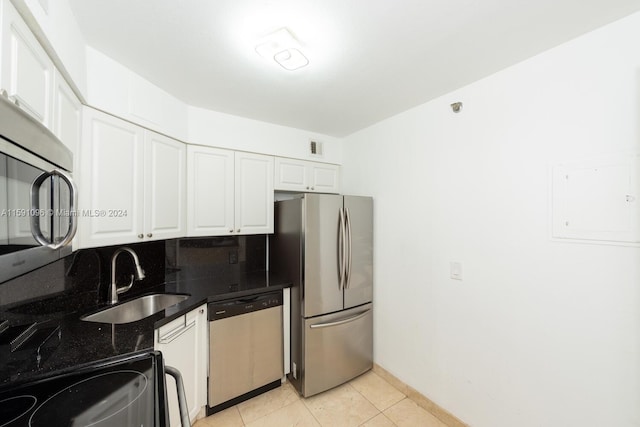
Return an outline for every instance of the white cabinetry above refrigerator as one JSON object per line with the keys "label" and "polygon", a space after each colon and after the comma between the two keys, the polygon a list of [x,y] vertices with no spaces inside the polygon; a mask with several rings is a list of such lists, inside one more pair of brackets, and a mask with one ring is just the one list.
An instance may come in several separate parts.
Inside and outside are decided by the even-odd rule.
{"label": "white cabinetry above refrigerator", "polygon": [[275,189],[285,191],[330,193],[340,193],[339,169],[339,165],[299,160],[279,157],[275,157]]}
{"label": "white cabinetry above refrigerator", "polygon": [[273,233],[273,157],[249,153],[199,146],[189,145],[188,150],[188,167],[187,203],[188,217],[187,236],[205,236],[247,234],[264,234]]}

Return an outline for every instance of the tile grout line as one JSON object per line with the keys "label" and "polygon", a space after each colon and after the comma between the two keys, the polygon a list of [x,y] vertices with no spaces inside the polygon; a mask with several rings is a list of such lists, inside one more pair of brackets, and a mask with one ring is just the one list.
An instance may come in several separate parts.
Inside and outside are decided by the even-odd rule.
{"label": "tile grout line", "polygon": [[454,415],[415,389],[410,386],[376,363],[375,362],[372,371],[377,374],[384,380],[403,394],[412,402],[432,415],[447,427],[469,427],[468,424],[464,423]]}
{"label": "tile grout line", "polygon": [[[290,403],[270,412],[267,414],[262,415],[262,416],[252,421],[248,424],[255,423],[257,421],[267,417],[268,416],[273,414],[278,411],[282,410],[291,406],[300,401],[302,401],[302,397],[298,396],[298,399]],[[245,422],[244,424],[244,419],[240,413],[243,423],[244,427],[248,426]],[[305,407],[306,409],[306,404]]]}
{"label": "tile grout line", "polygon": [[379,412],[362,423],[358,425],[361,426],[381,414],[382,414],[382,411],[377,408],[376,405],[355,387],[351,384],[351,380],[345,384],[347,384],[354,390],[359,394],[368,402]]}
{"label": "tile grout line", "polygon": [[324,427],[325,427],[310,409],[306,403],[306,399],[304,396],[300,396],[300,399],[303,404],[303,405],[307,411],[308,411],[319,426]]}

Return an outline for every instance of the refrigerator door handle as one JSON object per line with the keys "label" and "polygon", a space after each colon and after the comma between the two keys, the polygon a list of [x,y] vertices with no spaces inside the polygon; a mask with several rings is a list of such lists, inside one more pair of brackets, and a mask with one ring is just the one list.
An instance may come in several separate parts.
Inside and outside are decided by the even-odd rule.
{"label": "refrigerator door handle", "polygon": [[351,227],[350,212],[348,208],[346,208],[345,222],[346,226],[346,243],[345,252],[346,256],[345,269],[345,288],[348,289],[349,287],[351,275],[352,257],[352,232]]}
{"label": "refrigerator door handle", "polygon": [[367,310],[350,317],[336,321],[324,323],[321,323],[310,325],[310,329],[322,328],[336,326],[352,322],[361,318],[368,314],[372,310],[367,308]]}
{"label": "refrigerator door handle", "polygon": [[339,290],[344,289],[345,284],[346,266],[346,254],[345,239],[346,235],[345,220],[345,216],[343,208],[339,208],[339,223],[338,246],[338,266],[339,286]]}

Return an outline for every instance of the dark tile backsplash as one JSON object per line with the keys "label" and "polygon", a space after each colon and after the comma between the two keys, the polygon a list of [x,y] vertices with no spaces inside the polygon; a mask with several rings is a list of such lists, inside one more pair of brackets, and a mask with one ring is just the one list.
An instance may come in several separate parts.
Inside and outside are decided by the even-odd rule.
{"label": "dark tile backsplash", "polygon": [[[82,249],[60,260],[14,279],[0,284],[0,309],[6,311],[23,312],[27,314],[40,314],[31,312],[29,303],[37,301],[41,302],[33,309],[41,311],[43,306],[52,313],[66,311],[72,308],[78,308],[106,301],[108,289],[111,279],[111,256],[120,246]],[[133,284],[137,291],[141,291],[146,287],[156,285],[164,281],[165,252],[165,241],[129,245],[137,254],[140,260],[140,264],[145,271],[146,278]],[[117,260],[117,283],[121,286],[128,284],[135,265],[129,254],[121,254]],[[42,304],[42,300],[47,300],[47,304]]]}
{"label": "dark tile backsplash", "polygon": [[267,239],[265,235],[213,237],[201,238],[186,238],[167,241],[166,247],[167,261],[167,268],[176,268],[208,266],[213,270],[241,272],[266,271]]}
{"label": "dark tile backsplash", "polygon": [[[121,245],[79,250],[65,258],[19,277],[0,284],[0,311],[45,315],[88,307],[105,302],[111,280],[111,256]],[[132,289],[136,294],[144,292],[146,288],[165,282],[165,274],[192,268],[205,268],[208,274],[221,279],[236,276],[243,273],[267,270],[267,235],[248,236],[197,238],[187,238],[127,245],[136,252],[146,276],[142,281],[135,281]],[[123,253],[118,257],[116,270],[118,274],[117,283],[121,286],[128,284],[135,265],[129,254]]]}

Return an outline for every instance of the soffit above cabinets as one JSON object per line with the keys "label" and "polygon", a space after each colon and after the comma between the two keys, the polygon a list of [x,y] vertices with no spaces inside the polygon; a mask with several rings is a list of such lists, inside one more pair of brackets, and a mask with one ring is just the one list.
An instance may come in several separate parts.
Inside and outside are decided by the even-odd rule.
{"label": "soffit above cabinets", "polygon": [[[639,10],[638,0],[496,0],[476,1],[402,0],[401,5],[387,0],[317,1],[284,0],[276,1],[252,0],[183,1],[165,0],[68,0],[87,43],[190,105],[338,137],[344,136],[493,73],[566,41]],[[290,71],[257,55],[255,49],[260,38],[281,28],[287,28],[309,61],[308,66]]]}

